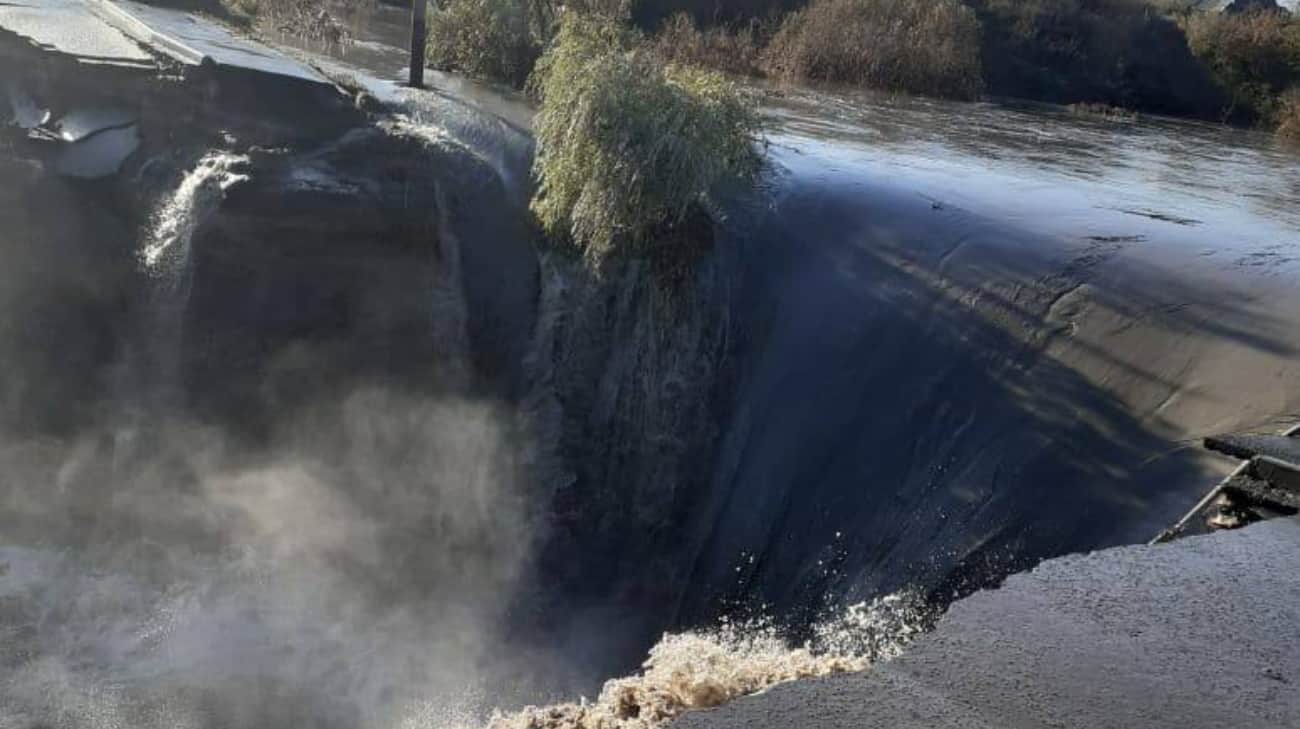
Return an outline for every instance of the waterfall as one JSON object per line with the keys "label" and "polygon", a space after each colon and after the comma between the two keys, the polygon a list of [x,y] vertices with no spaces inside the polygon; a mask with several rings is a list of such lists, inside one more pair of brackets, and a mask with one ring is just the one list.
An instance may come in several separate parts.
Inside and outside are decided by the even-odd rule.
{"label": "waterfall", "polygon": [[186,174],[175,191],[159,208],[154,217],[154,226],[141,251],[142,262],[151,275],[174,279],[178,271],[183,270],[188,259],[192,235],[204,216],[216,206],[231,186],[249,179],[248,174],[238,173],[236,169],[250,162],[247,156],[218,151],[212,151],[203,156],[192,170]]}
{"label": "waterfall", "polygon": [[128,404],[145,394],[143,401],[158,407],[172,403],[176,391],[183,331],[183,318],[190,296],[192,276],[191,243],[194,234],[208,214],[215,210],[231,187],[249,179],[248,174],[237,171],[250,162],[247,156],[220,151],[209,151],[185,175],[175,190],[163,200],[152,217],[152,227],[143,239],[138,258],[147,280],[139,329],[136,333],[128,362],[127,380],[133,384],[124,401]]}

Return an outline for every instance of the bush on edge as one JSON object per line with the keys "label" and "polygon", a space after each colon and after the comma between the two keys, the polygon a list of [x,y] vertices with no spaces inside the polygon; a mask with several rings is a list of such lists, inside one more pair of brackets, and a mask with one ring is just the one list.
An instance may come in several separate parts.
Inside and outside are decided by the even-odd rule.
{"label": "bush on edge", "polygon": [[981,37],[980,24],[973,11],[956,0],[813,0],[809,6],[788,16],[764,53],[764,67],[771,76],[793,80],[808,79],[849,83],[879,89],[961,99],[977,98],[982,88],[980,53]]}
{"label": "bush on edge", "polygon": [[550,236],[574,243],[588,261],[598,265],[616,253],[644,256],[671,268],[687,256],[687,241],[673,232],[699,213],[701,201],[711,188],[729,178],[751,178],[759,169],[761,159],[754,145],[762,129],[754,102],[717,72],[661,64],[633,31],[609,18],[565,13],[557,36],[541,60],[529,85],[542,103],[534,125],[538,147],[534,171],[540,185],[532,207]]}

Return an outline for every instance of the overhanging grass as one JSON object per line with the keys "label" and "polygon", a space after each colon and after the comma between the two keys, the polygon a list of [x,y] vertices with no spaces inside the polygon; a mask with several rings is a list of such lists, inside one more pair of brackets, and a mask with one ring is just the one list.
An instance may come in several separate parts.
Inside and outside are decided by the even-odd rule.
{"label": "overhanging grass", "polygon": [[760,119],[751,100],[717,72],[661,64],[632,30],[608,19],[567,13],[554,42],[538,64],[531,86],[542,102],[535,124],[538,149],[534,171],[540,186],[532,207],[552,238],[570,241],[596,266],[614,254],[644,255],[662,261],[686,256],[689,243],[676,233],[697,212],[704,197],[714,186],[730,178],[748,178],[757,173],[761,161],[754,144],[760,133]]}

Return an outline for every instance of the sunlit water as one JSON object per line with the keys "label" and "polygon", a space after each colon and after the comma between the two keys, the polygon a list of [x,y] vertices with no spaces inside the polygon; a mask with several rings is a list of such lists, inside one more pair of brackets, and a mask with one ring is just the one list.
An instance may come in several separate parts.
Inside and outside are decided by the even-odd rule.
{"label": "sunlit water", "polygon": [[1300,148],[1289,147],[1268,133],[1165,118],[1113,120],[1073,113],[1057,107],[981,103],[971,104],[884,96],[870,93],[825,93],[796,89],[766,89],[766,108],[777,125],[772,139],[775,157],[789,170],[793,185],[886,186],[930,198],[937,205],[961,206],[1034,230],[1171,242],[1231,265],[1276,267],[1294,262],[1300,240]]}

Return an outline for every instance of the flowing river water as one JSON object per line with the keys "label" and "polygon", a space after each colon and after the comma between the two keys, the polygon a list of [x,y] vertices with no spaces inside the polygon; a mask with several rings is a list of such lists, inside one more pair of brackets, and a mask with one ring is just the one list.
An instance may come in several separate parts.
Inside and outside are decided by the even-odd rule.
{"label": "flowing river water", "polygon": [[[1199,436],[1235,428],[1276,429],[1300,407],[1300,154],[1259,133],[1163,119],[1109,120],[1005,103],[961,104],[797,88],[756,87],[771,121],[765,171],[757,191],[719,191],[719,240],[690,296],[697,307],[663,330],[635,265],[606,282],[585,281],[563,258],[536,254],[524,210],[529,191],[529,104],[508,93],[435,73],[430,91],[400,91],[402,11],[381,4],[349,16],[355,44],[314,60],[331,73],[348,73],[390,107],[377,126],[299,153],[204,148],[175,160],[143,232],[61,218],[82,191],[36,185],[0,192],[1,209],[35,232],[6,241],[10,275],[0,273],[4,356],[0,620],[0,729],[218,727],[645,727],[785,681],[866,667],[897,652],[932,619],[930,609],[1048,556],[1145,540],[1180,515],[1224,468],[1194,447]],[[355,199],[405,211],[421,188],[433,213],[395,231]]]}

